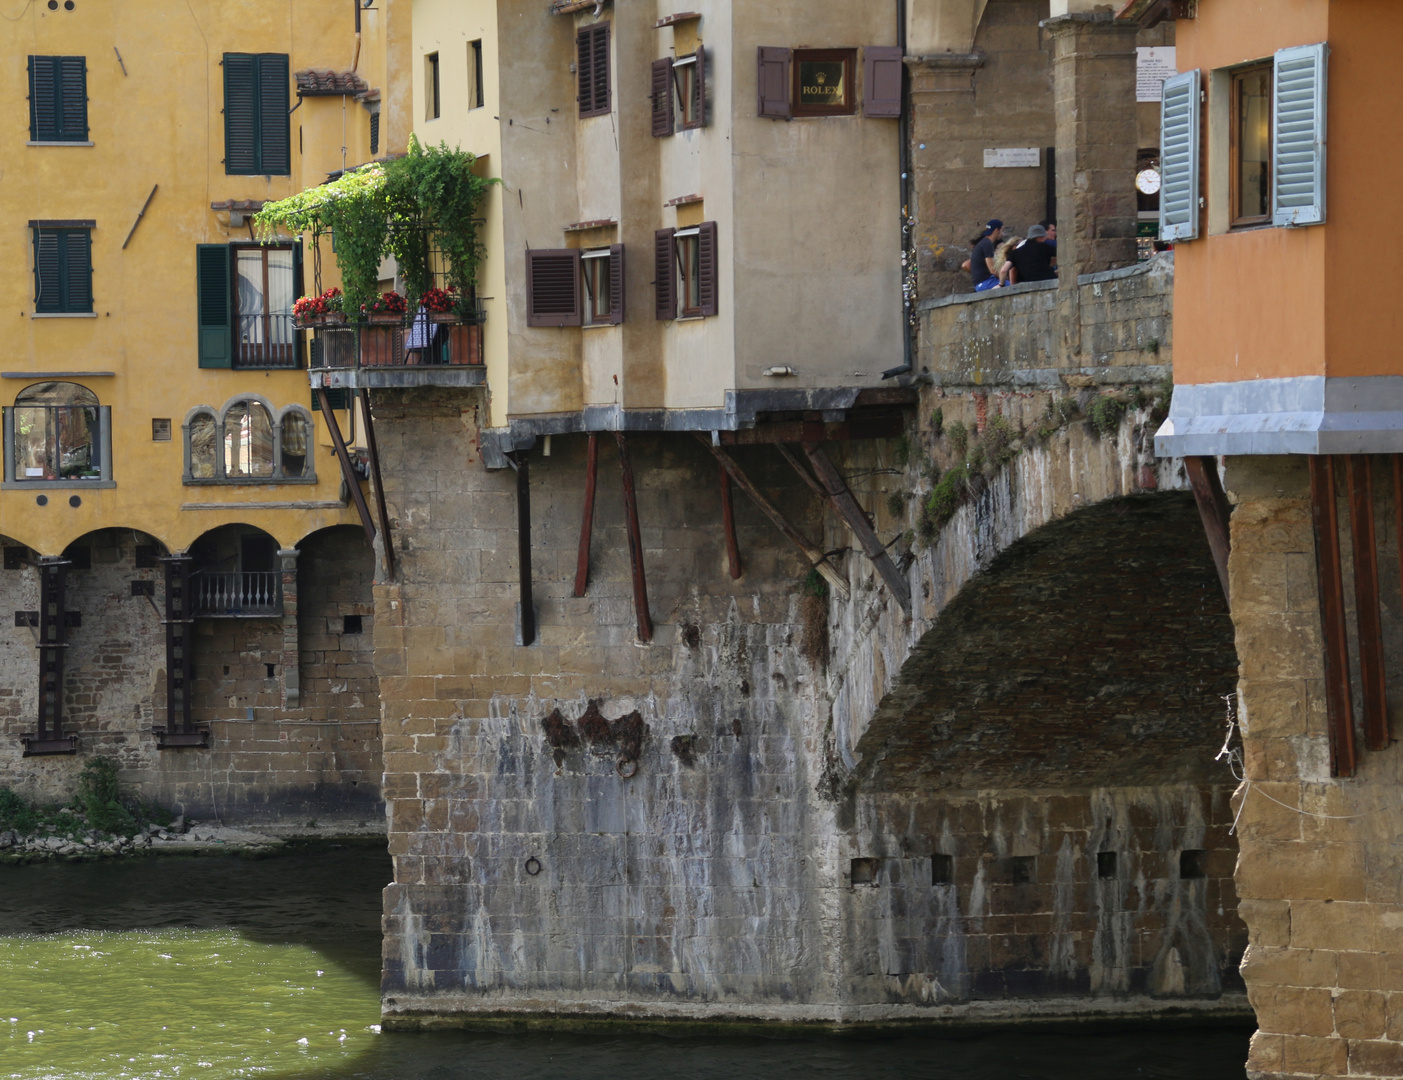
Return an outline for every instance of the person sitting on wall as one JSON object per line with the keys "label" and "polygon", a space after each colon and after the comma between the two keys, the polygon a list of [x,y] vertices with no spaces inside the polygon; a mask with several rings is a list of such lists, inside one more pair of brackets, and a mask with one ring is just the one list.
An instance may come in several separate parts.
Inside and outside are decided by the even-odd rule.
{"label": "person sitting on wall", "polygon": [[1056,249],[1047,244],[1047,230],[1041,225],[1029,226],[1026,241],[1011,252],[1009,257],[1012,267],[1013,280],[1020,282],[1044,281],[1056,279]]}
{"label": "person sitting on wall", "polygon": [[975,293],[999,286],[998,271],[998,264],[994,261],[995,247],[1002,237],[1003,222],[998,219],[992,219],[988,223],[984,233],[971,254],[970,261],[970,269],[972,286]]}
{"label": "person sitting on wall", "polygon": [[1013,251],[1027,241],[1014,235],[1005,240],[995,249],[994,260],[994,265],[998,267],[997,275],[1000,286],[1014,284],[1016,279],[1011,277],[1013,264],[1011,260]]}

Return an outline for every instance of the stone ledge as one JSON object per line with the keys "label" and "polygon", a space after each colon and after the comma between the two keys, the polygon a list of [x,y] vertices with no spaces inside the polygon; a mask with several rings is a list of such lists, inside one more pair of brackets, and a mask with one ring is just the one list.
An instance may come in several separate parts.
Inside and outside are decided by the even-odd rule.
{"label": "stone ledge", "polygon": [[1056,290],[1059,282],[1054,279],[1049,281],[1029,282],[988,290],[982,293],[964,293],[922,301],[917,306],[917,311],[927,311],[945,307],[981,302],[996,298],[1027,293]]}

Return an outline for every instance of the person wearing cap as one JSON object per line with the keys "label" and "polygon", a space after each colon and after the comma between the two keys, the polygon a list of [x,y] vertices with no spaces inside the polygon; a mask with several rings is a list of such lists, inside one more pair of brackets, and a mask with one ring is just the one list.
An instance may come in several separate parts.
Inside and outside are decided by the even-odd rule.
{"label": "person wearing cap", "polygon": [[985,232],[975,247],[970,258],[970,268],[973,291],[983,291],[998,286],[998,268],[995,262],[995,248],[1002,236],[1003,222],[998,219],[993,219],[988,222]]}
{"label": "person wearing cap", "polygon": [[1051,280],[1056,278],[1056,249],[1047,244],[1047,230],[1041,225],[1029,226],[1026,240],[1008,255],[1018,282],[1027,282]]}

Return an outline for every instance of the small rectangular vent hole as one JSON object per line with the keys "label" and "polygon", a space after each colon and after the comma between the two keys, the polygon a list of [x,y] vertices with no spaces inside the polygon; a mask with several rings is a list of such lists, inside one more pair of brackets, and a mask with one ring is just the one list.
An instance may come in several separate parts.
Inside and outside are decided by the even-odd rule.
{"label": "small rectangular vent hole", "polygon": [[343,619],[342,634],[361,634],[363,631],[363,615],[343,615]]}
{"label": "small rectangular vent hole", "polygon": [[1117,875],[1117,853],[1113,851],[1106,851],[1097,853],[1097,876],[1101,879],[1115,879]]}
{"label": "small rectangular vent hole", "polygon": [[933,854],[931,858],[932,868],[932,885],[954,885],[954,860],[952,856],[943,854]]}
{"label": "small rectangular vent hole", "polygon": [[276,677],[276,666],[273,664],[265,664],[266,674],[267,678],[272,679]]}
{"label": "small rectangular vent hole", "polygon": [[1205,851],[1200,849],[1187,849],[1180,852],[1180,878],[1187,880],[1205,878]]}
{"label": "small rectangular vent hole", "polygon": [[880,860],[873,858],[859,858],[851,860],[850,875],[850,881],[852,885],[867,884],[876,884]]}

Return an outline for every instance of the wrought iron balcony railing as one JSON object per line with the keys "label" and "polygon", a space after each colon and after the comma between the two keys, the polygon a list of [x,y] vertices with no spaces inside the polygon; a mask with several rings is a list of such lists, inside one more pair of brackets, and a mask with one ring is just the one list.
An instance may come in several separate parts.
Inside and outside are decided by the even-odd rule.
{"label": "wrought iron balcony railing", "polygon": [[316,386],[384,387],[425,385],[466,386],[483,384],[483,312],[479,303],[467,317],[446,321],[422,311],[416,316],[398,320],[326,325],[316,329],[311,351],[311,383]]}
{"label": "wrought iron balcony railing", "polygon": [[239,314],[237,318],[237,332],[233,366],[237,368],[296,368],[300,366],[300,345],[297,326],[291,314],[265,314],[249,315]]}
{"label": "wrought iron balcony railing", "polygon": [[198,571],[190,577],[195,586],[195,615],[206,617],[257,617],[280,616],[282,612],[281,573],[276,571],[214,572]]}

